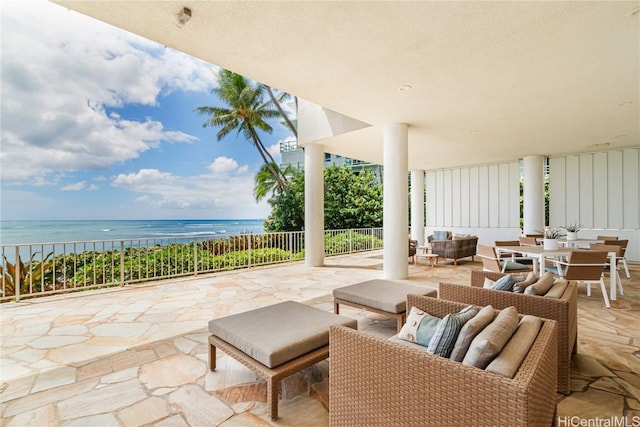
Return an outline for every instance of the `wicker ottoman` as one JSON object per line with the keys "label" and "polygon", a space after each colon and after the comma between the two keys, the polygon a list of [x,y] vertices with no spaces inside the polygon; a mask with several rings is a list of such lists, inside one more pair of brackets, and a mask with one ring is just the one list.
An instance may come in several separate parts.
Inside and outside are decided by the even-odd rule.
{"label": "wicker ottoman", "polygon": [[406,299],[408,294],[421,295],[436,297],[438,291],[420,286],[403,284],[385,280],[376,279],[334,289],[333,291],[334,303],[334,312],[339,315],[339,305],[342,304],[364,309],[385,316],[395,318],[397,323],[397,331],[400,331],[404,323],[406,316]]}
{"label": "wicker ottoman", "polygon": [[269,406],[271,419],[275,420],[278,415],[278,400],[280,381],[287,377],[327,358],[329,353],[329,327],[333,325],[341,325],[357,329],[357,321],[352,319],[327,312],[292,301],[287,301],[281,303],[209,321],[209,366],[213,372],[216,367],[216,348],[220,349],[253,371],[267,382],[267,401]]}

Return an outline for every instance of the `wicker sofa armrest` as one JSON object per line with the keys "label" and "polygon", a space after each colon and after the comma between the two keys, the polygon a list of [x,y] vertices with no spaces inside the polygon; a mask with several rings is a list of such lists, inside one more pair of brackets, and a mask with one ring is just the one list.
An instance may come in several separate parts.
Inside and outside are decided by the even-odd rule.
{"label": "wicker sofa armrest", "polygon": [[472,271],[472,286],[447,283],[440,283],[438,296],[444,299],[482,306],[491,305],[497,309],[503,309],[513,305],[519,313],[532,315],[543,318],[552,319],[558,322],[558,391],[565,394],[570,393],[570,367],[572,354],[576,352],[577,346],[577,286],[575,282],[569,282],[561,298],[554,298],[481,288],[485,277],[495,280],[505,275],[503,273]]}
{"label": "wicker sofa armrest", "polygon": [[[463,425],[486,426],[504,425],[517,426],[550,425],[554,416],[557,354],[557,325],[555,321],[544,319],[540,333],[515,376],[511,379],[424,352],[368,334],[339,327],[332,327],[330,331],[330,401],[329,420],[331,426],[388,426]],[[417,306],[431,313],[452,311],[445,306],[431,303]]]}

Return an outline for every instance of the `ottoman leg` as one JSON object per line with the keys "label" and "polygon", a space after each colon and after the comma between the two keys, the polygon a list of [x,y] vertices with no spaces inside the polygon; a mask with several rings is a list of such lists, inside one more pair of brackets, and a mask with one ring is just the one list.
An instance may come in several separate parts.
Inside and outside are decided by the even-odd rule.
{"label": "ottoman leg", "polygon": [[279,380],[275,380],[271,378],[267,380],[267,403],[269,406],[269,411],[271,420],[276,420],[278,417],[278,402],[280,382]]}
{"label": "ottoman leg", "polygon": [[216,348],[213,344],[209,344],[209,367],[211,371],[215,371],[216,367]]}

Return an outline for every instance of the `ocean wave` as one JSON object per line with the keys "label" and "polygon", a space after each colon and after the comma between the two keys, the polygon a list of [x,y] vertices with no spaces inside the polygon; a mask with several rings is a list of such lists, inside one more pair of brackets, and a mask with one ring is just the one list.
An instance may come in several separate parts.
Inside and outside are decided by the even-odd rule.
{"label": "ocean wave", "polygon": [[112,229],[106,228],[104,229],[100,229],[100,231],[104,232],[108,232],[112,231]]}
{"label": "ocean wave", "polygon": [[201,232],[188,232],[180,233],[176,232],[172,233],[164,232],[151,233],[154,235],[161,236],[176,237],[203,236],[210,235],[214,235],[218,234],[217,232],[213,231],[205,231]]}

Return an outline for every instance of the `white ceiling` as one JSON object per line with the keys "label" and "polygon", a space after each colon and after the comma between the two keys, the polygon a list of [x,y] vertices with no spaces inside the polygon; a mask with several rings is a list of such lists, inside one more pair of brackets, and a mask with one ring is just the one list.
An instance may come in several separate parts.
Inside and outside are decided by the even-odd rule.
{"label": "white ceiling", "polygon": [[[110,1],[55,1],[59,4],[198,57],[359,120],[372,124],[372,128],[323,141],[328,151],[382,164],[382,125],[396,122],[409,123],[409,169],[431,169],[514,160],[529,155],[557,155],[640,145],[640,1],[567,2],[368,2]],[[192,19],[183,26],[177,25],[177,13],[185,6],[192,10]],[[408,91],[397,90],[402,85],[411,85]]]}

